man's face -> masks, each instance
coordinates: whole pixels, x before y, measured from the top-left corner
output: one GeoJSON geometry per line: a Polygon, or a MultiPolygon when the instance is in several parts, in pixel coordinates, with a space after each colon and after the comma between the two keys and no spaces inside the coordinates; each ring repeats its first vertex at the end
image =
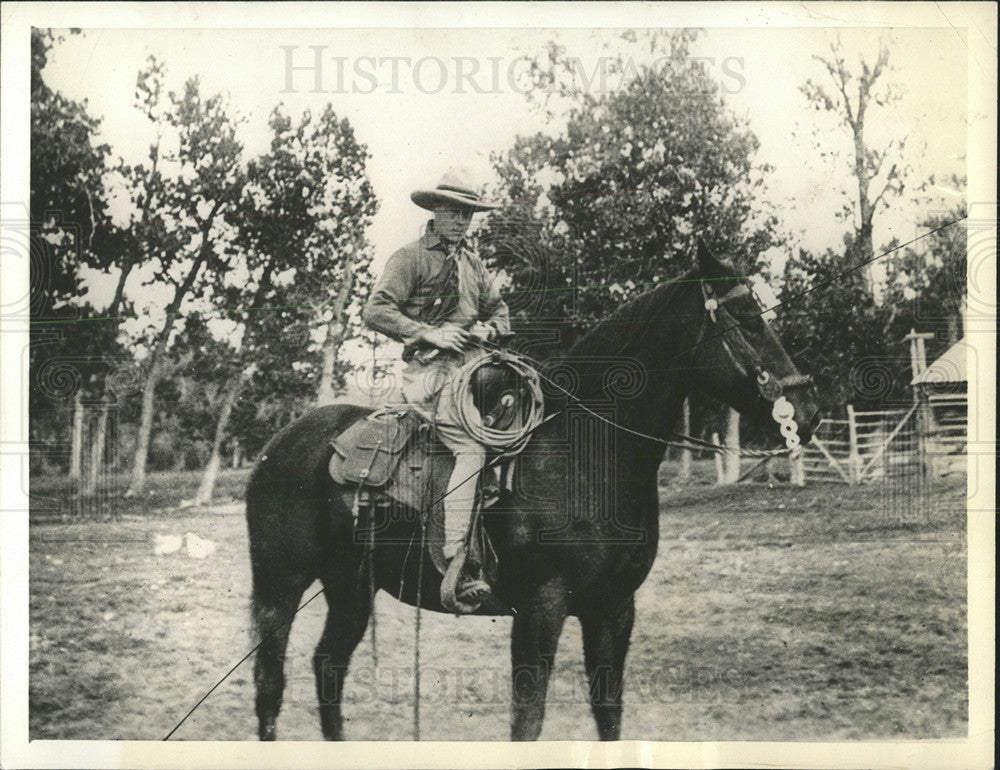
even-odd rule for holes
{"type": "Polygon", "coordinates": [[[451,242],[456,242],[464,236],[470,227],[472,215],[472,209],[458,205],[443,205],[434,209],[434,226],[435,232],[441,239],[451,242]]]}

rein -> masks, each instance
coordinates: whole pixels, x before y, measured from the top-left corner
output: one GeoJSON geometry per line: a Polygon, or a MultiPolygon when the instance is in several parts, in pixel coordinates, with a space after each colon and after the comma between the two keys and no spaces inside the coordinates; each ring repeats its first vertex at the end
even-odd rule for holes
{"type": "MultiPolygon", "coordinates": [[[[544,363],[519,352],[517,356],[534,364],[538,376],[573,401],[588,414],[620,431],[672,448],[735,454],[748,457],[768,458],[787,454],[794,460],[801,452],[801,441],[798,435],[798,425],[794,419],[794,406],[784,395],[784,390],[813,385],[812,376],[798,374],[777,378],[761,365],[754,365],[758,390],[762,398],[772,403],[771,417],[778,425],[786,444],[786,448],[768,450],[738,449],[721,445],[674,431],[670,434],[683,441],[673,441],[629,428],[590,409],[576,396],[544,373],[544,363]]],[[[738,330],[740,325],[723,306],[731,300],[750,295],[750,290],[742,282],[719,298],[705,279],[699,279],[706,312],[703,318],[698,337],[691,350],[704,343],[709,325],[719,325],[719,313],[725,313],[734,323],[712,337],[719,339],[733,366],[744,376],[751,375],[734,353],[727,338],[731,331],[738,330]]],[[[503,350],[498,345],[479,340],[480,347],[497,351],[503,350]]],[[[749,351],[751,359],[757,359],[756,354],[740,334],[740,344],[749,351]]],[[[540,424],[524,434],[519,442],[523,445],[540,424]]],[[[559,413],[553,413],[542,422],[547,422],[559,413]]]]}

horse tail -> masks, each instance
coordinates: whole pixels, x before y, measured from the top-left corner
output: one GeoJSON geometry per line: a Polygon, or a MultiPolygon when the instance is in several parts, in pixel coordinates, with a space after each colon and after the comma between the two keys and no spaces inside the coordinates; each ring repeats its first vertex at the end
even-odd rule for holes
{"type": "Polygon", "coordinates": [[[254,668],[259,737],[263,740],[275,740],[276,722],[285,685],[284,656],[292,623],[305,591],[320,575],[336,549],[336,534],[331,522],[333,498],[327,468],[332,451],[329,441],[352,422],[371,410],[348,405],[333,405],[312,411],[278,433],[265,446],[251,474],[246,491],[246,515],[252,576],[251,613],[257,652],[254,668]]]}

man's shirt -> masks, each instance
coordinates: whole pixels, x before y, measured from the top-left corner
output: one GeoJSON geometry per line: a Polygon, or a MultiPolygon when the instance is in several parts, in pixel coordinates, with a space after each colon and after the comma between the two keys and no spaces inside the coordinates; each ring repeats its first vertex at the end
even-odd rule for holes
{"type": "Polygon", "coordinates": [[[494,327],[498,333],[510,333],[508,309],[499,292],[496,279],[491,275],[477,255],[459,243],[450,255],[448,244],[437,236],[430,225],[426,233],[418,240],[400,249],[391,256],[362,313],[363,320],[369,327],[405,344],[404,361],[409,359],[421,333],[445,324],[456,325],[468,330],[477,320],[494,327]],[[446,286],[446,262],[454,256],[458,275],[457,302],[453,310],[442,318],[439,311],[443,303],[453,302],[454,285],[446,286]]]}

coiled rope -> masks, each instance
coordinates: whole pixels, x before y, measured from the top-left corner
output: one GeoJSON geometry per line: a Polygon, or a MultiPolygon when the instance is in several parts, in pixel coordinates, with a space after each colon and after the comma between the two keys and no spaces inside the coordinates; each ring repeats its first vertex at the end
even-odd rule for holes
{"type": "MultiPolygon", "coordinates": [[[[624,426],[589,408],[582,400],[544,373],[545,363],[522,353],[513,354],[492,343],[478,341],[478,345],[486,350],[494,349],[494,353],[488,353],[467,363],[463,369],[473,364],[481,365],[484,359],[492,359],[499,351],[507,357],[507,362],[513,365],[516,359],[518,373],[526,377],[535,389],[534,393],[537,400],[542,398],[539,379],[544,379],[549,385],[563,394],[579,408],[599,420],[620,431],[669,447],[697,451],[709,451],[722,454],[734,454],[747,457],[768,458],[794,453],[794,449],[788,446],[769,450],[728,447],[675,431],[670,434],[682,440],[672,441],[624,426]]],[[[477,422],[482,423],[482,419],[472,400],[472,389],[468,385],[474,370],[462,382],[458,403],[464,426],[477,422]]],[[[519,445],[512,452],[521,451],[533,433],[545,420],[541,407],[542,402],[538,401],[537,420],[518,437],[519,445]]],[[[503,444],[492,448],[503,449],[503,444]]],[[[773,418],[781,424],[781,419],[773,418]]]]}
{"type": "Polygon", "coordinates": [[[463,365],[453,382],[449,396],[454,402],[461,427],[476,441],[490,449],[510,454],[522,451],[534,431],[544,422],[544,400],[538,373],[534,367],[519,355],[506,351],[496,351],[471,359],[463,365]],[[473,401],[472,378],[482,367],[502,365],[518,374],[518,388],[527,387],[530,403],[516,405],[520,412],[519,418],[509,429],[499,429],[487,425],[473,401]]]}

